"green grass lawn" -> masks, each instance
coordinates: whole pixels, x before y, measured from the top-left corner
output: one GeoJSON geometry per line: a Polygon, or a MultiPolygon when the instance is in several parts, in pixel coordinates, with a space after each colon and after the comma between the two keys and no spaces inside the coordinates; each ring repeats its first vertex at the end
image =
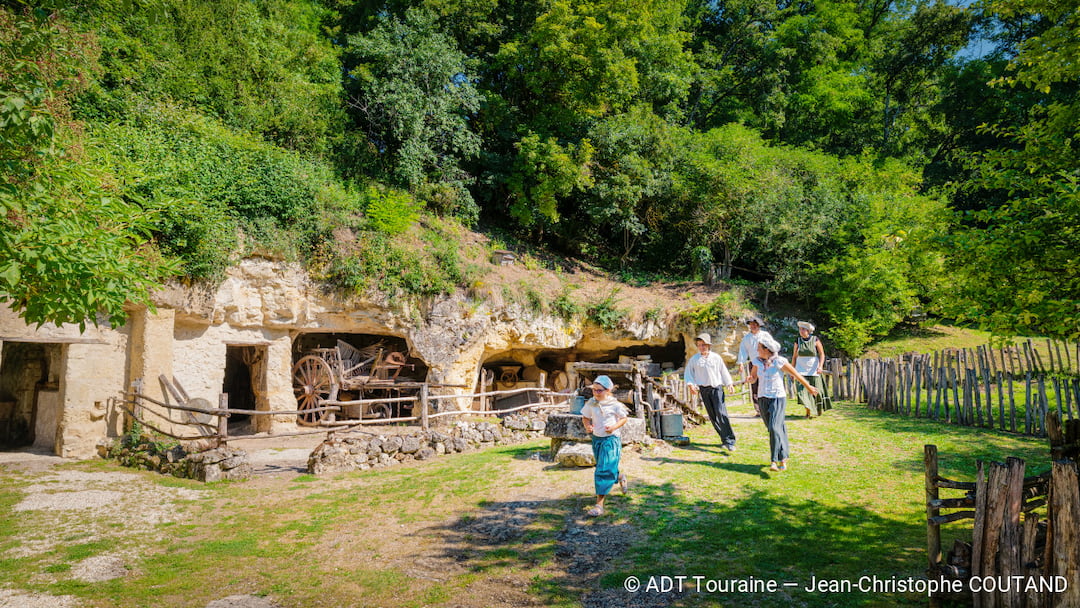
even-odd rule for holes
{"type": "MultiPolygon", "coordinates": [[[[626,577],[699,576],[706,580],[751,578],[799,584],[773,593],[683,593],[649,605],[717,606],[925,606],[926,599],[913,595],[805,592],[812,577],[828,581],[857,581],[861,576],[920,577],[925,569],[925,522],[922,456],[925,442],[939,445],[942,476],[973,480],[976,459],[1026,458],[1030,475],[1050,467],[1045,441],[880,414],[852,404],[840,404],[818,419],[789,418],[788,427],[793,451],[788,472],[769,473],[767,434],[759,418],[737,417],[738,452],[725,456],[710,428],[691,429],[691,446],[626,455],[637,474],[630,496],[612,496],[608,514],[598,521],[580,518],[581,508],[590,501],[591,470],[567,470],[527,458],[545,447],[544,442],[446,457],[418,466],[318,478],[306,475],[259,482],[211,484],[206,498],[182,505],[189,517],[180,523],[162,525],[163,540],[132,537],[118,530],[115,539],[79,541],[45,555],[0,559],[0,586],[78,597],[91,606],[199,606],[233,593],[268,595],[284,606],[387,606],[582,605],[583,594],[600,593],[619,599],[626,577]],[[599,577],[575,578],[565,555],[569,527],[576,535],[626,533],[623,549],[595,563],[599,577]],[[129,576],[101,583],[80,583],[66,576],[73,562],[88,556],[127,550],[131,556],[129,576]],[[508,537],[478,538],[487,521],[517,522],[508,537]],[[423,569],[426,559],[438,565],[423,569]]],[[[12,511],[25,477],[4,474],[0,494],[0,549],[13,549],[43,533],[34,517],[12,511]]],[[[971,530],[959,522],[943,529],[945,547],[971,530]]],[[[203,486],[146,473],[149,483],[185,487],[203,486]]],[[[111,465],[94,462],[74,466],[96,471],[113,469],[111,465]]]]}
{"type": "MultiPolygon", "coordinates": [[[[909,352],[930,353],[947,349],[972,349],[992,343],[992,334],[976,329],[937,324],[921,326],[898,325],[889,335],[867,346],[866,357],[894,358],[909,352]]],[[[1052,360],[1056,369],[1060,369],[1062,364],[1059,358],[1063,356],[1069,357],[1068,369],[1073,370],[1076,366],[1076,343],[1069,344],[1067,348],[1065,342],[1055,341],[1052,348],[1047,343],[1047,338],[1031,337],[1033,347],[1038,354],[1044,366],[1049,370],[1052,360]]],[[[1029,337],[1016,337],[1011,340],[1012,345],[1019,346],[1029,337]]],[[[1002,346],[995,342],[994,346],[1002,346]]]]}
{"type": "MultiPolygon", "coordinates": [[[[813,578],[856,582],[861,576],[916,578],[924,573],[926,537],[924,497],[923,444],[938,444],[943,477],[973,480],[976,459],[999,460],[1010,454],[1029,461],[1029,474],[1050,468],[1045,441],[954,427],[873,412],[859,406],[844,404],[818,419],[788,418],[788,429],[793,453],[788,472],[768,472],[768,438],[759,419],[736,426],[740,445],[734,456],[722,456],[716,436],[702,427],[694,431],[694,444],[662,459],[672,474],[670,483],[647,487],[632,501],[630,518],[645,523],[650,539],[634,550],[632,561],[604,579],[614,585],[630,573],[642,578],[666,574],[699,575],[707,579],[759,578],[800,583],[799,587],[772,594],[690,594],[688,604],[708,606],[925,606],[925,597],[855,593],[841,594],[805,593],[801,588],[813,578]]],[[[947,545],[971,530],[960,522],[942,530],[947,545]]]]}

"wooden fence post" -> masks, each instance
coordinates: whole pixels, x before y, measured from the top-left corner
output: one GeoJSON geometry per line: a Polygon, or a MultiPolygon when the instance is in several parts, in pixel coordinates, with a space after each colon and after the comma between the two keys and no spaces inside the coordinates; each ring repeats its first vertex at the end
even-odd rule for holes
{"type": "MultiPolygon", "coordinates": [[[[218,414],[218,422],[217,426],[219,446],[223,447],[227,446],[228,438],[228,424],[229,412],[223,411],[218,414]]],[[[218,409],[222,410],[228,410],[229,398],[227,393],[221,393],[219,397],[218,409]]]]}
{"type": "MultiPolygon", "coordinates": [[[[976,489],[975,500],[976,504],[973,528],[971,570],[972,578],[983,575],[982,567],[984,550],[984,532],[986,519],[987,495],[987,484],[983,460],[977,460],[976,465],[976,489]]],[[[973,593],[973,605],[977,608],[982,608],[983,604],[981,595],[973,593]]]]}
{"type": "Polygon", "coordinates": [[[931,505],[939,498],[937,482],[938,478],[938,454],[936,445],[924,445],[925,490],[926,495],[927,537],[928,549],[927,553],[928,565],[927,573],[929,577],[937,576],[942,559],[940,526],[931,520],[940,514],[940,509],[931,505]]]}
{"type": "Polygon", "coordinates": [[[421,411],[421,425],[423,431],[429,431],[429,404],[428,385],[425,383],[420,386],[419,404],[421,411]]]}
{"type": "Polygon", "coordinates": [[[1057,461],[1052,464],[1052,476],[1049,494],[1046,567],[1046,573],[1050,576],[1062,576],[1069,582],[1068,588],[1061,593],[1053,595],[1049,604],[1052,608],[1080,606],[1080,585],[1075,584],[1080,578],[1080,499],[1080,475],[1076,461],[1057,461]]]}

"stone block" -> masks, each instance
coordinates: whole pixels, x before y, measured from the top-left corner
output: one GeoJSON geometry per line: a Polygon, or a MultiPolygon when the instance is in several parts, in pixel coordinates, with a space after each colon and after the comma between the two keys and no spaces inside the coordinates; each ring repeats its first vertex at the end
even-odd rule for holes
{"type": "Polygon", "coordinates": [[[630,444],[642,443],[647,441],[647,437],[645,419],[630,417],[620,430],[620,435],[624,446],[630,444]]]}
{"type": "Polygon", "coordinates": [[[216,482],[222,480],[222,469],[216,464],[210,464],[205,466],[201,467],[200,471],[199,480],[208,483],[216,482]]]}
{"type": "Polygon", "coordinates": [[[350,454],[348,449],[335,442],[325,441],[314,449],[308,459],[307,470],[310,474],[317,475],[355,470],[357,466],[355,455],[350,454]]]}
{"type": "Polygon", "coordinates": [[[407,454],[413,454],[419,450],[421,446],[420,438],[417,436],[405,436],[402,441],[401,452],[407,454]]]}
{"type": "Polygon", "coordinates": [[[591,444],[578,442],[564,441],[560,445],[554,458],[557,463],[564,466],[573,467],[588,467],[595,466],[596,462],[592,450],[591,444]]]}
{"type": "Polygon", "coordinates": [[[590,434],[585,431],[581,416],[568,414],[554,413],[549,416],[544,429],[544,435],[548,437],[560,439],[566,439],[578,441],[588,441],[591,439],[590,434]]]}
{"type": "Polygon", "coordinates": [[[385,453],[392,454],[400,450],[403,442],[400,436],[391,436],[384,441],[383,450],[385,453]]]}

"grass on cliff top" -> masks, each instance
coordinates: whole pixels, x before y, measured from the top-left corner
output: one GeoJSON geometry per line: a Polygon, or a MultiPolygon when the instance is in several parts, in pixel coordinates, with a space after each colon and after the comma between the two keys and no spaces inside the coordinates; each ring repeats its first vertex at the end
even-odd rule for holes
{"type": "MultiPolygon", "coordinates": [[[[473,606],[514,605],[581,606],[585,597],[597,593],[622,606],[635,600],[622,590],[626,577],[699,576],[711,579],[750,578],[797,582],[799,586],[774,593],[702,592],[667,598],[677,606],[827,606],[845,607],[926,606],[926,598],[916,595],[806,592],[810,578],[857,581],[861,576],[920,577],[924,571],[926,536],[922,456],[924,443],[938,444],[943,477],[973,480],[976,460],[1000,461],[1010,455],[1027,459],[1029,476],[1049,467],[1045,441],[903,418],[844,403],[819,419],[788,418],[792,454],[788,472],[768,472],[768,438],[761,420],[750,417],[746,404],[731,405],[739,441],[738,451],[727,456],[709,427],[690,429],[691,446],[625,456],[636,474],[631,495],[611,497],[608,515],[598,521],[577,516],[591,498],[591,471],[564,469],[528,458],[545,447],[544,442],[443,457],[422,465],[321,477],[305,475],[206,485],[207,497],[181,506],[189,516],[184,522],[166,525],[163,540],[127,538],[117,529],[117,540],[37,557],[14,558],[12,551],[48,532],[12,508],[26,479],[5,476],[0,505],[0,585],[79,598],[88,606],[198,607],[231,594],[266,595],[285,607],[330,606],[473,606]],[[69,577],[64,566],[84,557],[116,551],[118,546],[131,546],[129,576],[101,583],[80,583],[69,577]],[[591,537],[622,532],[631,540],[625,551],[594,555],[588,564],[598,576],[580,578],[582,563],[567,556],[568,548],[591,537]],[[486,524],[515,534],[479,534],[486,524]]],[[[945,547],[971,531],[964,522],[943,527],[945,547]]],[[[150,483],[177,485],[177,481],[145,473],[150,483]]]]}

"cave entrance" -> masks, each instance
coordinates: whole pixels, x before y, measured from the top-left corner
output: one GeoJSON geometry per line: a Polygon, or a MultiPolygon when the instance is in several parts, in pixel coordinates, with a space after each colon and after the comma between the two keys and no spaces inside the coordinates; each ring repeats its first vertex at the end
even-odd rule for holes
{"type": "MultiPolygon", "coordinates": [[[[269,411],[267,368],[267,345],[230,345],[226,344],[226,360],[222,392],[228,395],[228,408],[233,409],[242,409],[260,411],[269,411]]],[[[266,416],[254,416],[243,414],[232,414],[229,418],[229,435],[241,435],[269,431],[270,419],[266,416]]]]}
{"type": "Polygon", "coordinates": [[[66,344],[10,341],[4,341],[0,357],[0,449],[9,450],[31,446],[38,449],[54,451],[62,413],[63,401],[60,385],[60,377],[66,353],[66,344]]]}
{"type": "Polygon", "coordinates": [[[667,370],[674,370],[683,366],[686,355],[685,344],[680,340],[674,340],[662,345],[634,345],[608,349],[581,347],[565,349],[512,349],[489,354],[482,363],[483,383],[491,390],[508,390],[516,388],[537,387],[543,378],[545,388],[561,392],[578,388],[568,386],[569,378],[566,373],[567,364],[572,362],[615,363],[643,360],[650,362],[648,372],[650,376],[658,377],[667,370]]]}
{"type": "MultiPolygon", "coordinates": [[[[411,356],[406,338],[390,335],[336,332],[332,333],[304,333],[294,339],[292,380],[299,410],[303,411],[319,407],[321,401],[330,400],[350,401],[362,399],[412,397],[419,393],[419,385],[426,381],[429,369],[424,360],[411,356]]],[[[342,411],[332,415],[322,412],[298,415],[298,423],[308,425],[343,419],[393,418],[412,415],[412,403],[387,402],[358,405],[344,405],[342,411]]]]}

